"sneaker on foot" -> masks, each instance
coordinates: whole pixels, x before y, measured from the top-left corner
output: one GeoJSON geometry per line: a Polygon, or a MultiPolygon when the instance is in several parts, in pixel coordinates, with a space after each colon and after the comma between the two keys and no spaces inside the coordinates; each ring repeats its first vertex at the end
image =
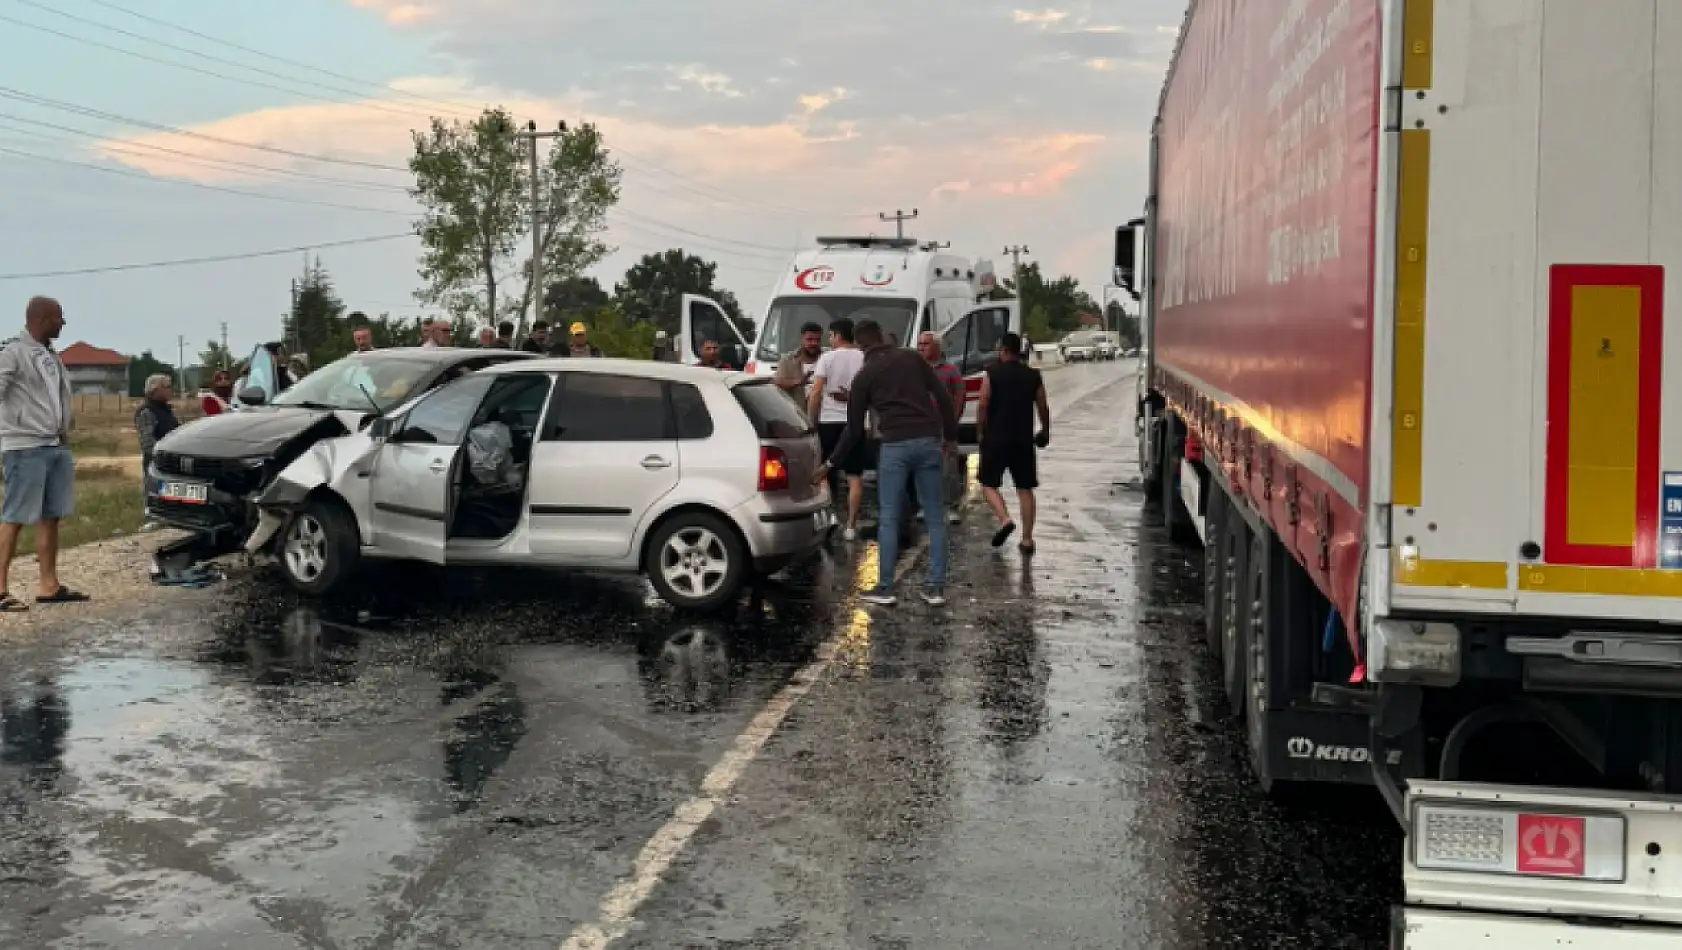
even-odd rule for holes
{"type": "Polygon", "coordinates": [[[944,606],[947,602],[942,588],[927,588],[921,591],[920,596],[925,603],[931,606],[944,606]]]}
{"type": "Polygon", "coordinates": [[[849,526],[843,530],[843,538],[847,541],[856,541],[858,536],[857,530],[853,527],[849,526]]]}
{"type": "Polygon", "coordinates": [[[891,591],[877,590],[871,590],[860,595],[861,599],[867,603],[882,606],[894,606],[897,602],[897,598],[891,591]]]}

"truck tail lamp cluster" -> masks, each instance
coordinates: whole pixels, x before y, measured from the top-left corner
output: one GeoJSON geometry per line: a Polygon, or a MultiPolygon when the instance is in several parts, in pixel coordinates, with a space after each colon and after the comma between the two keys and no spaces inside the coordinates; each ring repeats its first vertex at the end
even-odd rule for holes
{"type": "Polygon", "coordinates": [[[1413,863],[1420,869],[1619,883],[1625,879],[1625,820],[1621,816],[1583,813],[1536,812],[1478,804],[1415,802],[1411,838],[1413,863]]]}

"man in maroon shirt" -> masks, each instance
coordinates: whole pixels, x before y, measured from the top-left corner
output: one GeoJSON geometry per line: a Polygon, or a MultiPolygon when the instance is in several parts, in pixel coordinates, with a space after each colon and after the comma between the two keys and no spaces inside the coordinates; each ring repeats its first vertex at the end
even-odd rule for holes
{"type": "MultiPolygon", "coordinates": [[[[931,366],[949,393],[956,413],[961,417],[966,398],[965,382],[960,370],[944,358],[939,337],[933,332],[925,331],[918,338],[918,350],[931,366]]],[[[948,507],[948,520],[954,524],[960,523],[959,509],[965,493],[967,478],[967,460],[958,452],[956,444],[945,446],[943,470],[944,498],[948,507]]]]}

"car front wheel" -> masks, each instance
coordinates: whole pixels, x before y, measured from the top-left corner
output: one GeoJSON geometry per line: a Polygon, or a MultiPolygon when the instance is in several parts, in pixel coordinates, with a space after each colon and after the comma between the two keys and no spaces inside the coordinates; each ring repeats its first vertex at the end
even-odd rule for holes
{"type": "Polygon", "coordinates": [[[734,600],[748,575],[748,554],[735,531],[718,516],[702,512],[678,514],[660,526],[648,547],[644,568],[659,595],[677,608],[705,611],[717,609],[734,600]]]}
{"type": "Polygon", "coordinates": [[[355,569],[360,557],[360,539],[353,519],[343,506],[329,499],[317,498],[311,500],[295,513],[284,530],[279,546],[281,568],[290,584],[307,595],[327,594],[355,569]]]}

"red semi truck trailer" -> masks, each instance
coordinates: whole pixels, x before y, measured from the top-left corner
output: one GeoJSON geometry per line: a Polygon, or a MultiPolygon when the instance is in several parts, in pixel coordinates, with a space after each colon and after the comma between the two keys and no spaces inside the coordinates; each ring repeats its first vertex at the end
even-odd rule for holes
{"type": "Polygon", "coordinates": [[[1141,301],[1144,335],[1136,403],[1140,469],[1172,535],[1203,548],[1207,633],[1260,784],[1275,793],[1310,782],[1376,785],[1408,833],[1395,946],[1682,947],[1682,481],[1682,339],[1667,269],[1682,264],[1682,3],[1677,0],[1192,0],[1151,131],[1150,189],[1143,216],[1117,230],[1116,278],[1141,301]]]}

